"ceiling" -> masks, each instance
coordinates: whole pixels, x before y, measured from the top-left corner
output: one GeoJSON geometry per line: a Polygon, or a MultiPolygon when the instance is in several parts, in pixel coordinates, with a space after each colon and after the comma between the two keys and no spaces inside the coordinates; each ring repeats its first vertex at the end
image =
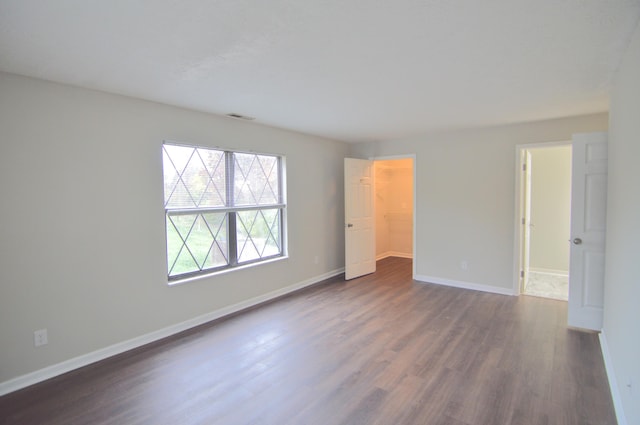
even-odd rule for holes
{"type": "Polygon", "coordinates": [[[259,123],[350,142],[400,139],[436,131],[528,121],[606,111],[612,79],[640,16],[640,0],[210,0],[0,0],[0,70],[220,114],[235,113],[255,117],[259,123]]]}

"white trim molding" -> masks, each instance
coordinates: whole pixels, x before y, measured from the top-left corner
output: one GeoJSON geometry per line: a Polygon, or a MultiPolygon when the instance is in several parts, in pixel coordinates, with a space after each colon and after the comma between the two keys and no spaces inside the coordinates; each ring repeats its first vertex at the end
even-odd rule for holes
{"type": "Polygon", "coordinates": [[[173,335],[206,323],[280,297],[344,273],[344,268],[340,268],[277,290],[225,307],[168,327],[155,331],[88,353],[64,361],[0,383],[0,396],[7,394],[68,372],[128,351],[173,335]]]}
{"type": "Polygon", "coordinates": [[[431,283],[439,285],[479,291],[511,296],[516,295],[513,289],[482,284],[441,278],[437,277],[421,275],[415,275],[413,279],[425,283],[431,283]]]}
{"type": "Polygon", "coordinates": [[[599,334],[600,345],[608,381],[616,415],[618,425],[627,425],[628,423],[623,408],[622,402],[612,361],[610,355],[606,338],[603,330],[599,334]]]}
{"type": "Polygon", "coordinates": [[[380,254],[376,257],[376,261],[377,261],[390,257],[395,257],[413,259],[413,255],[410,253],[405,253],[393,251],[387,251],[387,252],[380,254]]]}

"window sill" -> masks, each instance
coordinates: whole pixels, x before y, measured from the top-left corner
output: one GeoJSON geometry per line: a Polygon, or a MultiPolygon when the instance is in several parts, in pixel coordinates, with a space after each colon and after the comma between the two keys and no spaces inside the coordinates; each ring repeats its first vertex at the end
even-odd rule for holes
{"type": "Polygon", "coordinates": [[[257,262],[213,272],[200,274],[199,275],[187,277],[182,279],[168,280],[167,282],[168,286],[174,286],[217,276],[241,270],[257,267],[263,265],[281,261],[289,258],[287,254],[279,257],[274,258],[263,261],[257,262]]]}

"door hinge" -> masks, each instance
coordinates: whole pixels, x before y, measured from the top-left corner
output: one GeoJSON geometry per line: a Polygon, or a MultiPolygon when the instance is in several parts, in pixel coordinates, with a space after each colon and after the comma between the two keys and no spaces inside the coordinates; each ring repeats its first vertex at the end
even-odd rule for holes
{"type": "Polygon", "coordinates": [[[522,225],[526,224],[526,222],[525,218],[523,218],[522,217],[521,222],[522,225]]]}
{"type": "Polygon", "coordinates": [[[524,270],[521,270],[520,273],[520,277],[523,278],[524,278],[524,270]]]}
{"type": "Polygon", "coordinates": [[[527,165],[528,164],[524,163],[522,165],[522,171],[526,171],[527,167],[527,165]]]}

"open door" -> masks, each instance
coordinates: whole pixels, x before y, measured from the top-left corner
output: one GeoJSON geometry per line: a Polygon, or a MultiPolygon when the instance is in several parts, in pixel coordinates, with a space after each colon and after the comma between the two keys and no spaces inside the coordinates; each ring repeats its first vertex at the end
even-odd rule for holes
{"type": "Polygon", "coordinates": [[[349,279],[375,272],[376,268],[375,253],[375,236],[373,198],[373,161],[345,158],[345,278],[349,279]]]}
{"type": "Polygon", "coordinates": [[[608,154],[607,133],[590,133],[573,135],[572,162],[571,238],[568,320],[569,326],[600,331],[602,328],[603,310],[606,220],[607,174],[608,154]]]}

